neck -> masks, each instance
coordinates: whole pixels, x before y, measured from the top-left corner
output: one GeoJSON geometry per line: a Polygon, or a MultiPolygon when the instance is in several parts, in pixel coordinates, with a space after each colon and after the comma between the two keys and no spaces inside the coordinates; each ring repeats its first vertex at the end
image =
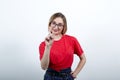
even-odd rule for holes
{"type": "Polygon", "coordinates": [[[54,40],[58,40],[61,39],[62,35],[63,34],[58,34],[60,35],[54,35],[54,40]]]}

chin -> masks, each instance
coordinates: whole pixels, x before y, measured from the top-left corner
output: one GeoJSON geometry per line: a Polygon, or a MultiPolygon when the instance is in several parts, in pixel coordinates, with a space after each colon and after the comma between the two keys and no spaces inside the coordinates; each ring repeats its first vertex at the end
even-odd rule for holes
{"type": "Polygon", "coordinates": [[[61,33],[54,32],[52,33],[56,35],[60,34],[61,33]]]}

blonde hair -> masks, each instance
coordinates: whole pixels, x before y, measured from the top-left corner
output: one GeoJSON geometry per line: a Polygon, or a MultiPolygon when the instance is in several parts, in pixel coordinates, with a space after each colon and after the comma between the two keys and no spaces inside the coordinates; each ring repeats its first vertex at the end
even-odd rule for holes
{"type": "Polygon", "coordinates": [[[67,21],[65,16],[60,12],[56,13],[55,13],[50,17],[48,25],[48,29],[49,29],[49,25],[50,26],[52,21],[56,18],[58,17],[62,18],[62,19],[64,23],[63,30],[62,29],[62,34],[65,34],[67,30],[67,21]]]}

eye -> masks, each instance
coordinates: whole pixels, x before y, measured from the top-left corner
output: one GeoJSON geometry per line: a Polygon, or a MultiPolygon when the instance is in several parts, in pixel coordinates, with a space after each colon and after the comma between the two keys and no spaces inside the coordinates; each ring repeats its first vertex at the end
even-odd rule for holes
{"type": "Polygon", "coordinates": [[[61,27],[64,25],[61,23],[59,23],[58,26],[61,27]]]}
{"type": "Polygon", "coordinates": [[[56,25],[56,22],[52,22],[53,25],[56,25]]]}

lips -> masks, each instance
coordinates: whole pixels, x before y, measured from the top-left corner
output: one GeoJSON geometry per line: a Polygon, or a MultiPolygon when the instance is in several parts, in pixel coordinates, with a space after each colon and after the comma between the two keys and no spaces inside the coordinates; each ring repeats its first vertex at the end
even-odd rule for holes
{"type": "Polygon", "coordinates": [[[58,32],[58,30],[53,30],[54,32],[58,32]]]}

